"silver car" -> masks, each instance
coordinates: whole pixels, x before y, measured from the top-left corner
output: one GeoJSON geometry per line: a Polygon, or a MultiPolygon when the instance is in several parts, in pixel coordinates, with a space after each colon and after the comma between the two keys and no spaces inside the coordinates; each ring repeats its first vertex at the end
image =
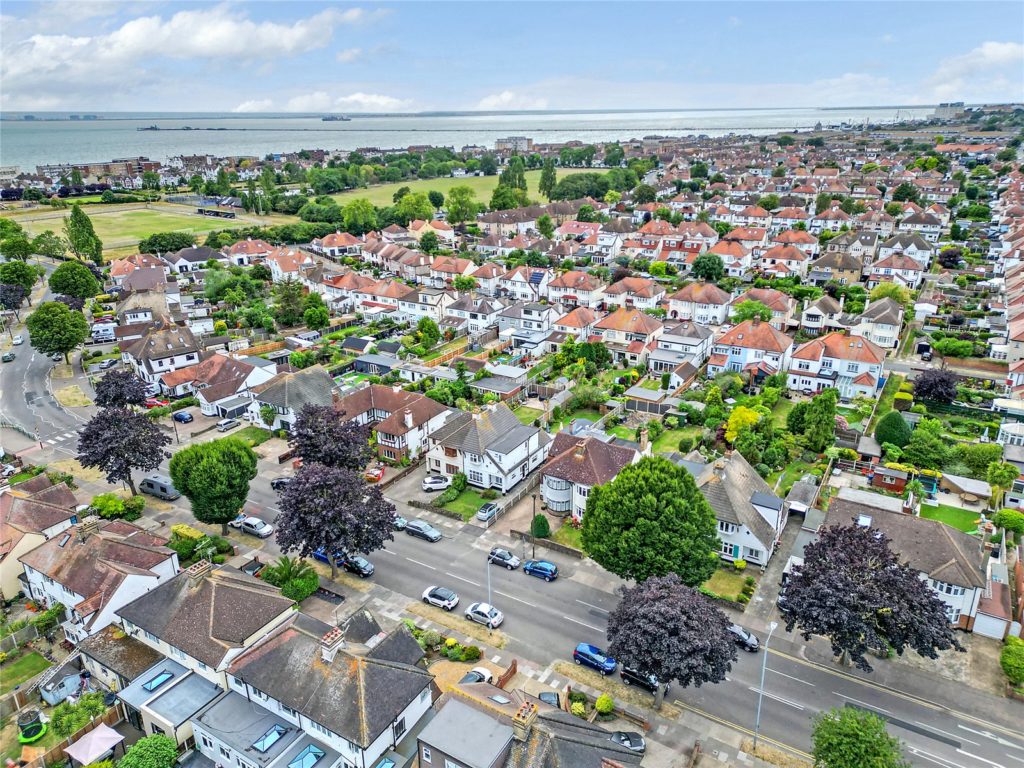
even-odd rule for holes
{"type": "Polygon", "coordinates": [[[486,603],[479,602],[471,604],[464,614],[467,619],[484,625],[491,629],[497,628],[503,623],[504,617],[500,611],[491,605],[486,603]]]}
{"type": "Polygon", "coordinates": [[[421,486],[422,490],[426,492],[439,491],[443,491],[450,487],[451,483],[451,478],[440,475],[429,475],[423,479],[421,486]]]}
{"type": "Polygon", "coordinates": [[[273,534],[274,530],[273,526],[256,517],[247,516],[237,518],[229,523],[230,526],[238,528],[241,532],[256,536],[260,538],[268,538],[273,534]]]}

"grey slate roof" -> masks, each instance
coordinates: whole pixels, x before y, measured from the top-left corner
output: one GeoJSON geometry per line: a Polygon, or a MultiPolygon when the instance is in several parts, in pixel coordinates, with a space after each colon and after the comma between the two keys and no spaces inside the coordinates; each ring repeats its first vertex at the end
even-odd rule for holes
{"type": "Polygon", "coordinates": [[[419,735],[420,741],[452,758],[462,765],[489,766],[503,754],[512,737],[512,727],[501,719],[485,713],[452,697],[419,735]]]}
{"type": "Polygon", "coordinates": [[[891,298],[884,298],[872,302],[865,308],[861,314],[861,318],[867,320],[882,324],[897,325],[900,323],[903,310],[901,306],[891,298]]]}
{"type": "Polygon", "coordinates": [[[111,671],[130,682],[159,661],[162,657],[159,652],[142,642],[123,633],[117,625],[111,625],[81,641],[78,646],[80,651],[111,671]]]}
{"type": "Polygon", "coordinates": [[[504,768],[601,768],[607,760],[626,765],[639,765],[642,756],[610,741],[608,732],[598,726],[590,724],[566,712],[552,711],[539,714],[525,742],[514,741],[504,768]]]}
{"type": "Polygon", "coordinates": [[[462,412],[451,418],[432,436],[439,444],[474,454],[481,455],[488,451],[503,453],[529,439],[532,434],[538,432],[537,428],[523,425],[505,404],[499,403],[491,408],[485,409],[478,413],[470,413],[462,412]]]}
{"type": "Polygon", "coordinates": [[[734,451],[731,455],[707,464],[697,479],[697,485],[713,509],[717,520],[747,527],[763,545],[769,548],[777,536],[774,528],[754,507],[754,503],[778,510],[782,503],[772,492],[768,485],[739,453],[734,451]]]}
{"type": "Polygon", "coordinates": [[[259,402],[282,408],[288,408],[297,411],[305,404],[324,405],[331,405],[333,401],[332,393],[335,382],[321,365],[316,365],[293,373],[281,374],[267,382],[252,388],[259,402]]]}

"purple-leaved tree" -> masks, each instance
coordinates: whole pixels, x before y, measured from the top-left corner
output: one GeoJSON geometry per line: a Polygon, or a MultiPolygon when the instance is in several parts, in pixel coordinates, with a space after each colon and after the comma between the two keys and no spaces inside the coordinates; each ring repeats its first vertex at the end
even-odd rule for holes
{"type": "Polygon", "coordinates": [[[344,421],[344,415],[332,407],[307,404],[300,411],[296,419],[291,444],[304,463],[317,463],[326,466],[362,470],[373,455],[369,443],[369,428],[352,421],[344,421]]]}
{"type": "Polygon", "coordinates": [[[150,471],[157,468],[163,458],[163,450],[170,440],[153,421],[144,414],[124,407],[114,407],[101,409],[81,430],[78,445],[78,461],[85,467],[95,467],[105,472],[107,483],[126,482],[134,496],[137,492],[132,476],[132,470],[150,471]]]}
{"type": "Polygon", "coordinates": [[[122,407],[128,405],[140,405],[147,399],[147,389],[145,383],[135,375],[131,370],[109,370],[95,385],[95,404],[103,408],[114,407],[122,407]]]}

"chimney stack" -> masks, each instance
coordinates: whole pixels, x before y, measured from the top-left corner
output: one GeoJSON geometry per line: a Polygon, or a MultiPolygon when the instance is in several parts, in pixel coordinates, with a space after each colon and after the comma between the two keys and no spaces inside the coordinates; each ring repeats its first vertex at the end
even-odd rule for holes
{"type": "Polygon", "coordinates": [[[190,566],[187,570],[188,585],[190,589],[195,589],[212,570],[212,562],[206,559],[202,559],[190,566]]]}
{"type": "Polygon", "coordinates": [[[344,645],[344,634],[340,628],[335,627],[322,636],[320,643],[321,657],[325,663],[332,663],[338,650],[344,645]]]}
{"type": "Polygon", "coordinates": [[[648,429],[645,427],[640,430],[639,439],[640,449],[641,453],[645,453],[648,447],[649,441],[649,434],[648,429]]]}
{"type": "Polygon", "coordinates": [[[403,416],[404,426],[405,424],[406,429],[412,429],[414,425],[414,418],[411,410],[406,410],[403,416]]]}
{"type": "Polygon", "coordinates": [[[99,528],[99,518],[95,516],[90,516],[85,518],[77,525],[76,530],[79,542],[83,542],[92,534],[96,533],[99,528]]]}
{"type": "Polygon", "coordinates": [[[513,738],[518,741],[523,742],[527,741],[538,712],[538,707],[534,704],[525,701],[514,716],[512,725],[513,731],[513,738]]]}

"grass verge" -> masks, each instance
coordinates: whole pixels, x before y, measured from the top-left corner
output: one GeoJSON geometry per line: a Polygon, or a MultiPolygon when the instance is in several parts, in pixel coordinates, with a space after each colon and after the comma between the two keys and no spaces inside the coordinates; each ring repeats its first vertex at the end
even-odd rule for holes
{"type": "Polygon", "coordinates": [[[247,443],[250,447],[255,448],[273,437],[272,433],[268,430],[250,425],[238,431],[235,436],[247,443]]]}
{"type": "Polygon", "coordinates": [[[460,515],[465,521],[469,521],[475,514],[487,501],[474,489],[468,487],[459,494],[457,498],[443,507],[460,515]]]}
{"type": "MultiPolygon", "coordinates": [[[[654,702],[654,696],[647,691],[623,684],[617,675],[603,676],[595,671],[567,661],[556,661],[553,665],[554,671],[570,680],[574,680],[612,696],[618,704],[624,702],[631,705],[651,709],[654,702]]],[[[658,713],[662,717],[674,719],[679,716],[681,710],[666,701],[658,713]]],[[[672,696],[671,689],[668,697],[672,696]]]]}
{"type": "Polygon", "coordinates": [[[64,407],[86,407],[92,404],[92,402],[78,385],[71,385],[54,390],[53,394],[55,399],[64,407]]]}
{"type": "Polygon", "coordinates": [[[406,611],[458,632],[495,648],[501,649],[507,644],[507,636],[500,630],[489,630],[481,625],[465,619],[463,610],[465,606],[461,605],[450,613],[434,606],[423,603],[413,603],[406,606],[406,611]]]}
{"type": "Polygon", "coordinates": [[[567,524],[563,524],[550,535],[551,541],[583,551],[582,540],[582,530],[567,524]]]}

